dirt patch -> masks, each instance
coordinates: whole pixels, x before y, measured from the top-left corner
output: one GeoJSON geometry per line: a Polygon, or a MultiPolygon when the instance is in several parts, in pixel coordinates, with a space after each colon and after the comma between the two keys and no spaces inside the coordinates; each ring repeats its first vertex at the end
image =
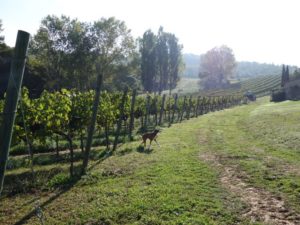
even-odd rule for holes
{"type": "Polygon", "coordinates": [[[298,215],[290,209],[287,208],[284,200],[279,197],[277,197],[266,191],[262,189],[254,187],[246,183],[243,179],[247,175],[237,169],[236,167],[232,166],[222,165],[219,157],[218,156],[208,152],[203,153],[199,156],[201,160],[208,162],[219,169],[220,173],[220,178],[222,185],[231,192],[232,192],[236,195],[244,202],[249,206],[248,211],[243,213],[242,216],[249,218],[253,222],[263,222],[267,224],[278,225],[295,225],[300,224],[300,215],[298,215]]]}

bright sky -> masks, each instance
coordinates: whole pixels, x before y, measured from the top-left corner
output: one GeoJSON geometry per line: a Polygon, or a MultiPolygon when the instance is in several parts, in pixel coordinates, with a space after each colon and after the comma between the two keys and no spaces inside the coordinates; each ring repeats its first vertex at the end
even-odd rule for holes
{"type": "Polygon", "coordinates": [[[4,28],[5,42],[10,46],[14,46],[17,30],[24,30],[35,34],[40,25],[40,21],[49,14],[59,16],[63,14],[87,22],[91,22],[101,18],[113,16],[126,22],[127,27],[131,29],[134,37],[142,36],[147,29],[151,29],[156,32],[161,24],[165,31],[173,33],[178,37],[180,42],[184,46],[183,53],[201,54],[214,47],[224,44],[232,48],[237,60],[242,60],[282,64],[300,65],[300,39],[299,16],[300,0],[294,0],[80,0],[1,0],[0,7],[0,15],[4,28]]]}

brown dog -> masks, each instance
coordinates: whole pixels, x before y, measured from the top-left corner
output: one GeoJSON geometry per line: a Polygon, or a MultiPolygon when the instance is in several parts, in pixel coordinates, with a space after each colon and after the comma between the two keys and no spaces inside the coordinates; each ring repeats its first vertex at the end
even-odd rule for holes
{"type": "Polygon", "coordinates": [[[144,147],[146,147],[146,142],[148,138],[150,141],[149,149],[151,145],[153,140],[160,146],[156,140],[157,136],[157,135],[159,131],[160,130],[156,129],[154,131],[150,133],[146,133],[142,135],[142,139],[143,139],[142,143],[144,143],[144,147]]]}

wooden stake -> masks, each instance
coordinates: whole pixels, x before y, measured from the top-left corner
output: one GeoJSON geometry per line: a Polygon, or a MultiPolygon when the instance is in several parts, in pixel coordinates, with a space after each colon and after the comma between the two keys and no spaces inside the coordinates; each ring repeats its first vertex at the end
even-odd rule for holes
{"type": "Polygon", "coordinates": [[[4,106],[3,116],[3,120],[2,125],[0,129],[0,196],[3,189],[4,178],[5,174],[6,166],[8,158],[11,141],[13,129],[17,108],[23,77],[25,66],[27,52],[30,35],[29,33],[22,31],[18,31],[16,43],[14,53],[14,57],[12,61],[11,66],[10,74],[4,106]]]}

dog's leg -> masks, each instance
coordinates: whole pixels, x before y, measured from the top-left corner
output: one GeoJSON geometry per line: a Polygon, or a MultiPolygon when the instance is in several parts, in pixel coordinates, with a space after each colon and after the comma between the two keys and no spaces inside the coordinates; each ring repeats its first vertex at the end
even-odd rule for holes
{"type": "Polygon", "coordinates": [[[160,148],[161,147],[159,143],[158,143],[156,139],[153,140],[157,143],[157,144],[160,148]]]}

